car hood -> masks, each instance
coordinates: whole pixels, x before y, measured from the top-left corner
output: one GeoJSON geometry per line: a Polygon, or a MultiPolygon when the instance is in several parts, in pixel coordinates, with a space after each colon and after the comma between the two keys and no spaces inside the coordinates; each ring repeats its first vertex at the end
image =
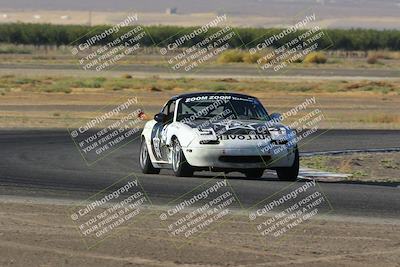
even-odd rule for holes
{"type": "Polygon", "coordinates": [[[215,121],[211,122],[208,120],[193,120],[195,121],[186,122],[184,123],[192,128],[196,128],[202,130],[213,129],[216,133],[220,135],[237,134],[246,134],[244,135],[253,134],[269,134],[269,130],[275,129],[279,129],[284,126],[278,123],[270,124],[265,121],[255,120],[227,120],[215,121]]]}

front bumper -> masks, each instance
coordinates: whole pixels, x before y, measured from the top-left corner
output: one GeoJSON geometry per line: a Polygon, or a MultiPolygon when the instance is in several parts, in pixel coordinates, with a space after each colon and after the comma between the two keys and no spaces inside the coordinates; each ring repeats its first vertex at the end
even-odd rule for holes
{"type": "Polygon", "coordinates": [[[295,158],[294,152],[294,148],[289,148],[285,145],[277,145],[274,147],[275,153],[269,152],[264,152],[260,149],[256,147],[248,148],[235,148],[217,147],[214,145],[204,145],[193,147],[190,146],[182,148],[187,161],[191,166],[198,167],[205,167],[241,169],[261,168],[265,168],[288,167],[292,166],[295,158]]]}

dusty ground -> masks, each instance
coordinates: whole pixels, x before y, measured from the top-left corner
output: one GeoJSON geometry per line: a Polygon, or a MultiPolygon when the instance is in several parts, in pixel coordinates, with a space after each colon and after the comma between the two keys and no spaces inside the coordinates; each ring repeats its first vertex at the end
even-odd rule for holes
{"type": "MultiPolygon", "coordinates": [[[[396,51],[381,50],[359,51],[350,51],[346,53],[339,50],[328,50],[323,53],[327,59],[326,63],[322,64],[317,64],[302,62],[288,64],[287,69],[294,70],[310,69],[319,70],[327,70],[327,74],[333,69],[347,69],[352,71],[375,70],[377,76],[387,70],[391,71],[400,69],[400,52],[396,51]],[[369,58],[376,58],[376,62],[372,64],[367,62],[369,58]]],[[[23,67],[29,64],[42,64],[52,66],[64,66],[70,69],[75,66],[79,66],[79,60],[82,56],[78,57],[71,54],[71,46],[60,46],[60,47],[49,45],[37,46],[22,44],[18,45],[8,44],[0,44],[0,60],[3,67],[8,64],[13,67],[18,66],[23,67]]],[[[161,56],[157,47],[145,47],[139,49],[138,52],[126,56],[118,60],[116,67],[106,69],[109,70],[114,70],[120,67],[138,64],[144,64],[148,67],[156,68],[162,66],[167,70],[171,68],[167,61],[168,57],[161,56]]],[[[211,58],[198,69],[217,68],[239,69],[251,71],[261,70],[256,62],[231,62],[226,60],[221,62],[222,55],[211,58]]],[[[279,72],[285,74],[285,69],[279,72]]],[[[83,70],[80,66],[77,70],[83,70]]],[[[247,50],[243,50],[245,54],[247,50]]],[[[192,71],[197,73],[197,70],[192,71]]]]}
{"type": "Polygon", "coordinates": [[[318,156],[302,158],[301,162],[303,166],[320,170],[351,174],[353,176],[343,179],[350,181],[355,180],[369,182],[400,182],[399,172],[400,168],[400,152],[394,152],[392,153],[368,153],[332,156],[318,156]]]}
{"type": "Polygon", "coordinates": [[[264,243],[249,223],[245,216],[235,215],[232,221],[227,222],[209,233],[202,238],[184,245],[178,250],[175,241],[167,235],[158,218],[150,212],[144,220],[122,228],[118,234],[109,238],[90,250],[86,248],[67,213],[70,206],[4,202],[0,203],[0,266],[172,266],[337,266],[400,266],[400,223],[396,221],[385,221],[381,219],[357,219],[329,217],[310,221],[299,225],[274,242],[264,243]]]}
{"type": "MultiPolygon", "coordinates": [[[[137,10],[133,7],[125,12],[99,12],[101,11],[92,12],[90,16],[88,11],[66,11],[54,10],[50,11],[42,10],[20,12],[16,11],[7,12],[7,17],[0,17],[0,22],[9,22],[42,23],[65,24],[89,24],[94,25],[115,24],[124,20],[128,14],[133,13],[137,10]]],[[[140,24],[147,25],[156,25],[161,24],[185,26],[203,25],[216,18],[217,14],[213,13],[200,13],[173,15],[169,15],[165,13],[142,13],[138,13],[139,18],[138,20],[140,24]]],[[[245,16],[229,16],[229,24],[236,26],[242,25],[270,25],[270,26],[279,24],[282,20],[280,17],[268,18],[260,16],[252,16],[252,22],[249,24],[249,19],[245,16]]],[[[389,23],[391,19],[387,18],[389,23]]]]}
{"type": "MultiPolygon", "coordinates": [[[[122,97],[138,97],[138,101],[150,118],[160,109],[167,99],[174,95],[187,92],[187,90],[178,88],[169,90],[155,91],[151,87],[140,89],[125,89],[116,91],[104,89],[81,89],[75,88],[69,93],[54,93],[22,91],[21,89],[13,89],[0,96],[0,126],[7,128],[24,127],[47,128],[64,128],[77,119],[83,120],[94,117],[102,107],[118,103],[122,97]]],[[[238,92],[247,93],[259,97],[270,113],[277,112],[283,113],[300,104],[308,98],[315,97],[319,107],[326,117],[319,125],[320,128],[390,129],[400,129],[400,116],[398,109],[400,102],[400,94],[383,94],[371,92],[308,93],[279,91],[269,92],[244,90],[238,92]]]]}

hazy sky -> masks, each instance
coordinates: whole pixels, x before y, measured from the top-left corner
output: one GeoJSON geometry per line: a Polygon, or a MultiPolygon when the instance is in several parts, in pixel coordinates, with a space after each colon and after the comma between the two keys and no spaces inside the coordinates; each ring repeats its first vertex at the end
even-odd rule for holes
{"type": "Polygon", "coordinates": [[[399,16],[400,20],[400,0],[111,0],[10,0],[0,0],[0,9],[4,10],[9,9],[43,9],[66,10],[117,10],[136,9],[142,12],[164,12],[166,8],[173,7],[178,7],[178,12],[189,13],[209,12],[218,11],[224,11],[232,14],[285,15],[298,11],[311,6],[319,11],[320,16],[366,16],[370,15],[381,16],[399,16]]]}
{"type": "MultiPolygon", "coordinates": [[[[240,26],[270,27],[280,23],[288,23],[288,19],[293,18],[304,12],[314,12],[319,20],[325,27],[338,28],[358,28],[391,29],[400,29],[400,0],[0,0],[0,14],[15,11],[27,11],[36,12],[42,10],[81,11],[106,11],[110,12],[117,11],[124,12],[128,10],[143,13],[165,13],[167,8],[177,8],[178,14],[190,15],[192,13],[225,13],[232,17],[241,18],[240,26]],[[272,24],[260,23],[260,19],[272,19],[272,24]]],[[[154,19],[149,23],[162,24],[168,24],[168,21],[161,21],[154,19]]],[[[183,19],[176,16],[177,22],[183,19]]]]}

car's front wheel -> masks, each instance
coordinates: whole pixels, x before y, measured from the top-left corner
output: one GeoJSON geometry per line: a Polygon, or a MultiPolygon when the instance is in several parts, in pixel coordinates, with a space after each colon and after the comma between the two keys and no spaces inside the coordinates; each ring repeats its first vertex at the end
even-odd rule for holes
{"type": "Polygon", "coordinates": [[[295,154],[295,158],[293,163],[292,166],[288,167],[284,167],[278,168],[276,170],[279,180],[286,181],[294,181],[297,179],[299,171],[299,152],[297,148],[296,148],[294,152],[295,154]]]}
{"type": "Polygon", "coordinates": [[[188,177],[193,176],[193,174],[194,170],[186,160],[181,146],[178,140],[176,138],[173,142],[172,153],[172,168],[176,176],[180,177],[184,176],[188,177]]]}
{"type": "Polygon", "coordinates": [[[160,169],[159,168],[155,168],[152,164],[149,154],[145,139],[143,138],[141,143],[140,156],[139,161],[141,169],[144,174],[158,174],[160,173],[160,169]]]}

